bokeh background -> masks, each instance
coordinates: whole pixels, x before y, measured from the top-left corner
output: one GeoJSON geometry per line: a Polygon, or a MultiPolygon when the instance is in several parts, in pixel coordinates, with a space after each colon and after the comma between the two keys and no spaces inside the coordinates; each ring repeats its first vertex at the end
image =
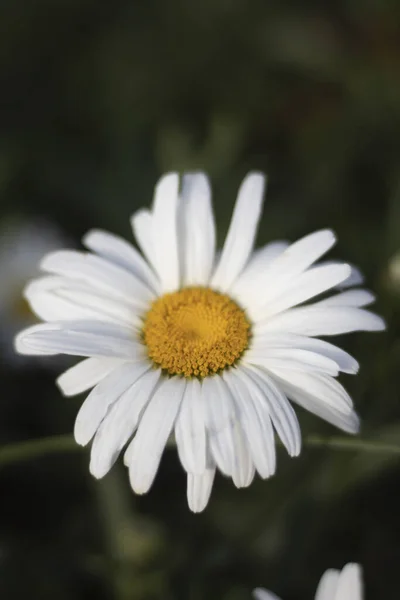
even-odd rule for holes
{"type": "MultiPolygon", "coordinates": [[[[400,389],[400,3],[396,0],[338,0],[326,2],[263,0],[148,1],[118,0],[2,0],[0,7],[0,381],[0,596],[2,600],[154,600],[249,599],[252,588],[263,584],[289,600],[312,598],[320,575],[328,567],[340,568],[349,560],[363,563],[368,598],[398,599],[400,594],[400,389]],[[12,334],[32,318],[20,296],[25,280],[33,275],[38,257],[50,247],[78,246],[81,236],[89,227],[101,227],[130,237],[128,216],[140,206],[150,204],[154,184],[162,171],[205,168],[212,180],[221,241],[226,230],[237,188],[248,169],[261,169],[269,174],[269,190],[258,240],[292,239],[324,226],[335,228],[340,242],[331,255],[358,264],[378,297],[377,311],[388,320],[386,334],[355,334],[340,342],[362,362],[359,376],[343,378],[362,417],[362,439],[392,446],[383,451],[369,446],[363,451],[306,445],[299,459],[290,459],[280,449],[277,475],[268,481],[257,480],[248,490],[236,490],[230,481],[218,476],[210,504],[202,515],[191,515],[185,501],[185,478],[174,450],[166,452],[155,485],[146,497],[134,497],[121,463],[99,483],[89,476],[87,454],[70,440],[74,417],[83,398],[64,399],[54,384],[55,376],[70,363],[67,359],[29,360],[13,356],[12,334]]],[[[299,410],[304,435],[338,436],[334,428],[299,410]]]]}

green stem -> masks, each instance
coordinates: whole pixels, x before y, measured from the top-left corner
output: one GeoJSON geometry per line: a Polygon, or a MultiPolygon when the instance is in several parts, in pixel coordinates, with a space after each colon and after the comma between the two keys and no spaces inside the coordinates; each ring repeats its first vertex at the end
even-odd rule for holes
{"type": "Polygon", "coordinates": [[[17,463],[22,461],[34,459],[51,454],[82,450],[76,443],[72,435],[58,435],[8,444],[0,447],[0,468],[10,464],[17,463]]]}
{"type": "MultiPolygon", "coordinates": [[[[64,435],[54,436],[8,444],[0,447],[0,468],[8,465],[27,460],[30,460],[51,454],[75,451],[81,451],[82,447],[77,444],[72,435],[64,435]]],[[[315,435],[309,435],[303,439],[303,447],[319,447],[332,448],[344,451],[383,453],[395,455],[400,455],[400,444],[386,443],[374,440],[338,436],[326,437],[315,435]]]]}
{"type": "Polygon", "coordinates": [[[334,448],[339,450],[378,453],[382,453],[400,455],[400,445],[391,443],[386,443],[375,440],[367,440],[360,438],[344,437],[338,436],[326,437],[315,435],[309,435],[304,440],[304,446],[317,447],[323,447],[334,448]]]}

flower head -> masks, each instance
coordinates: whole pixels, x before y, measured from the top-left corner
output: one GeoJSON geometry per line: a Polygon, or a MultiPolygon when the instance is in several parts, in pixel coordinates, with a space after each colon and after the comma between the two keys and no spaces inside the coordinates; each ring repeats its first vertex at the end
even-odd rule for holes
{"type": "MultiPolygon", "coordinates": [[[[363,600],[363,588],[361,568],[358,564],[349,563],[340,571],[334,569],[330,569],[325,572],[321,579],[316,592],[315,600],[363,600]]],[[[280,600],[276,595],[264,589],[258,588],[253,593],[255,600],[280,600]]]]}
{"type": "Polygon", "coordinates": [[[237,487],[249,486],[256,470],[265,479],[275,472],[274,429],[292,457],[300,454],[301,438],[298,421],[288,398],[351,434],[358,430],[358,419],[349,396],[336,379],[339,372],[356,373],[359,364],[349,354],[316,336],[385,328],[381,318],[361,308],[375,299],[365,290],[346,290],[307,306],[298,306],[333,288],[359,282],[359,274],[346,264],[332,263],[313,265],[335,244],[335,236],[329,229],[316,232],[291,245],[278,241],[252,252],[262,206],[265,180],[260,173],[249,174],[242,183],[225,243],[220,255],[216,255],[216,237],[209,182],[203,173],[185,175],[180,189],[178,174],[164,175],[156,187],[152,210],[141,210],[132,216],[132,228],[142,254],[126,241],[104,231],[92,230],[82,240],[90,252],[62,251],[51,253],[40,264],[47,275],[28,284],[25,294],[33,309],[46,323],[25,330],[16,338],[17,351],[27,354],[66,354],[88,357],[61,375],[57,381],[65,395],[73,395],[93,388],[80,409],[75,426],[75,439],[84,446],[92,439],[90,470],[98,478],[106,474],[128,441],[125,457],[132,487],[138,493],[147,493],[153,481],[166,443],[173,431],[180,459],[188,475],[188,502],[193,511],[203,510],[208,501],[216,468],[232,479],[237,487]]]}

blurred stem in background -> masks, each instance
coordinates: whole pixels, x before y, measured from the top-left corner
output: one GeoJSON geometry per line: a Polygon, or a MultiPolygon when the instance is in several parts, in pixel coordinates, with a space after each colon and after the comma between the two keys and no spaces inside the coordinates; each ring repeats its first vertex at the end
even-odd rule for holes
{"type": "Polygon", "coordinates": [[[104,530],[104,536],[107,558],[111,568],[110,579],[113,587],[113,597],[117,600],[143,600],[151,596],[161,596],[166,584],[162,571],[154,568],[154,560],[159,556],[163,546],[163,538],[161,530],[133,509],[130,500],[131,495],[121,465],[117,465],[105,478],[96,483],[95,488],[100,516],[100,521],[104,530]]]}
{"type": "MultiPolygon", "coordinates": [[[[8,444],[0,447],[0,468],[17,462],[35,459],[50,454],[85,450],[77,444],[71,435],[67,434],[65,435],[53,436],[8,444]]],[[[400,455],[400,442],[399,444],[369,439],[355,438],[340,436],[332,436],[326,437],[318,435],[308,435],[303,440],[303,446],[308,447],[327,447],[335,450],[359,452],[382,453],[392,455],[400,455]]],[[[122,498],[118,500],[122,503],[122,498]]]]}

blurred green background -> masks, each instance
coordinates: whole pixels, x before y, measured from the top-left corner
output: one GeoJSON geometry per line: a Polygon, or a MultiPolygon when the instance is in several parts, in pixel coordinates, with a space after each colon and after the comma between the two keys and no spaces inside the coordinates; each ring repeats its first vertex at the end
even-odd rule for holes
{"type": "MultiPolygon", "coordinates": [[[[269,174],[269,190],[258,240],[292,239],[327,225],[336,230],[340,242],[331,254],[359,265],[379,299],[376,310],[389,321],[385,334],[356,334],[339,341],[361,361],[360,375],[343,379],[362,417],[362,438],[400,445],[400,254],[400,108],[400,3],[396,0],[328,0],[323,3],[270,0],[134,1],[64,0],[3,0],[0,5],[0,328],[1,332],[0,469],[0,599],[5,600],[153,600],[249,599],[252,587],[267,586],[287,600],[312,599],[321,573],[328,567],[340,568],[349,560],[363,563],[368,599],[398,600],[400,593],[400,456],[392,452],[363,452],[306,446],[298,459],[290,459],[280,449],[277,474],[269,481],[256,480],[248,490],[236,490],[231,482],[218,475],[209,506],[202,515],[191,515],[186,504],[186,481],[174,449],[166,452],[156,481],[148,496],[134,497],[121,463],[99,483],[89,476],[87,453],[62,437],[37,456],[35,442],[17,451],[11,444],[71,433],[75,415],[83,398],[63,399],[53,381],[67,361],[14,358],[11,348],[12,333],[29,317],[19,295],[43,244],[76,245],[88,227],[102,227],[129,237],[129,214],[150,202],[157,177],[166,170],[205,169],[212,179],[220,237],[226,232],[237,187],[248,169],[261,169],[269,174]]],[[[332,427],[298,409],[304,434],[338,435],[332,427]]]]}

